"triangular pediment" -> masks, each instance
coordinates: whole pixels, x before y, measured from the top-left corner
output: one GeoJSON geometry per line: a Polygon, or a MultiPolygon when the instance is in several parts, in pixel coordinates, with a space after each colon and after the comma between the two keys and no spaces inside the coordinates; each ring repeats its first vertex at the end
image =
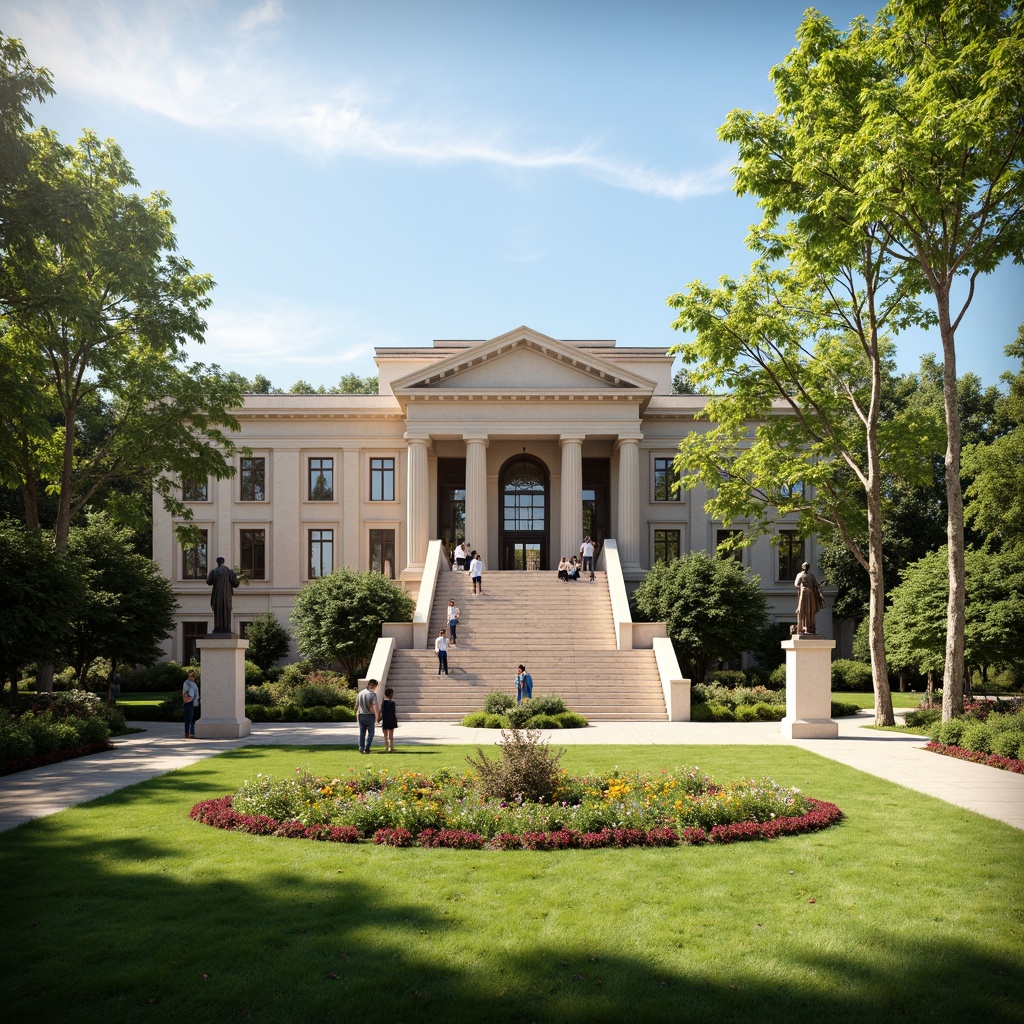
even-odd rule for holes
{"type": "Polygon", "coordinates": [[[654,391],[654,382],[617,366],[613,360],[582,349],[575,345],[558,341],[525,326],[487,341],[473,345],[392,382],[395,395],[407,397],[433,392],[456,392],[478,394],[538,392],[575,394],[608,391],[648,396],[654,391]]]}

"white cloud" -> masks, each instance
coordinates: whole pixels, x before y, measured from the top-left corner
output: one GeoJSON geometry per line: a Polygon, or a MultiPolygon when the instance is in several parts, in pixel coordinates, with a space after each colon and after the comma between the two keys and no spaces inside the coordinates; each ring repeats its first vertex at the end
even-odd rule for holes
{"type": "Polygon", "coordinates": [[[358,81],[328,88],[310,81],[308,69],[282,66],[280,49],[268,50],[274,26],[285,17],[281,0],[261,0],[233,20],[217,19],[218,6],[199,2],[122,4],[111,0],[97,0],[87,5],[67,0],[28,4],[7,13],[5,32],[23,38],[33,61],[51,68],[58,89],[131,105],[182,124],[209,131],[237,131],[259,137],[273,136],[281,143],[320,160],[344,154],[423,163],[475,162],[522,170],[574,170],[611,186],[679,200],[724,191],[730,183],[726,164],[699,172],[668,174],[598,153],[593,143],[535,151],[500,141],[493,132],[453,125],[447,117],[394,115],[395,102],[358,81]]]}

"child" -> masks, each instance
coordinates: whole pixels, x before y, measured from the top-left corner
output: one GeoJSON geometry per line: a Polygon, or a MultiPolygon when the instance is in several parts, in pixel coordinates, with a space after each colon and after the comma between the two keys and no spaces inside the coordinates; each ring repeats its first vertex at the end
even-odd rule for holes
{"type": "Polygon", "coordinates": [[[389,686],[385,691],[385,697],[381,707],[381,720],[382,730],[385,742],[385,753],[394,752],[394,730],[397,726],[396,703],[393,698],[394,690],[389,686]]]}

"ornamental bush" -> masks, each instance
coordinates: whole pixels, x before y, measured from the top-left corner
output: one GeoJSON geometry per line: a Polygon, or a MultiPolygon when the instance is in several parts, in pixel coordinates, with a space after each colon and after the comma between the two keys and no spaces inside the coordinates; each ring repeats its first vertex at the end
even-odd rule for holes
{"type": "Polygon", "coordinates": [[[483,797],[533,802],[553,799],[561,773],[559,762],[564,751],[552,753],[537,731],[521,731],[515,727],[502,731],[501,759],[497,761],[489,760],[481,748],[477,748],[477,758],[467,757],[467,761],[476,771],[478,791],[483,797]]]}
{"type": "Polygon", "coordinates": [[[871,666],[862,662],[845,659],[838,659],[832,662],[831,669],[832,690],[842,692],[870,692],[873,688],[873,682],[871,666]]]}
{"type": "Polygon", "coordinates": [[[485,696],[483,706],[483,711],[491,715],[499,715],[506,712],[515,705],[515,699],[511,694],[503,691],[492,691],[485,696]]]}

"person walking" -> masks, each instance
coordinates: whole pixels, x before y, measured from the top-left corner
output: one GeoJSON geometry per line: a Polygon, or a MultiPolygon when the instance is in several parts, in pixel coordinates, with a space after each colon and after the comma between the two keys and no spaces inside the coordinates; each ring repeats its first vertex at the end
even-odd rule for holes
{"type": "Polygon", "coordinates": [[[478,592],[482,595],[482,577],[483,563],[478,553],[474,550],[471,554],[470,571],[471,580],[473,588],[472,592],[475,596],[478,592]]]}
{"type": "Polygon", "coordinates": [[[589,572],[589,582],[595,582],[594,563],[595,547],[589,535],[585,535],[583,542],[581,545],[579,553],[582,559],[582,572],[589,572]]]}
{"type": "Polygon", "coordinates": [[[519,704],[522,700],[532,698],[532,691],[533,683],[532,678],[526,670],[525,665],[519,664],[516,679],[516,703],[519,704]]]}
{"type": "Polygon", "coordinates": [[[460,609],[456,606],[454,598],[449,600],[446,615],[447,613],[448,629],[450,634],[452,646],[457,646],[457,628],[460,616],[460,609]]]}
{"type": "Polygon", "coordinates": [[[359,753],[369,755],[375,732],[375,725],[380,719],[380,710],[376,690],[378,686],[378,679],[369,679],[365,689],[360,691],[357,698],[357,715],[359,730],[359,753]]]}
{"type": "Polygon", "coordinates": [[[470,556],[470,552],[463,539],[460,540],[454,551],[455,568],[461,571],[467,569],[467,563],[470,556]]]}
{"type": "Polygon", "coordinates": [[[446,635],[446,631],[442,629],[435,641],[435,649],[438,659],[438,677],[443,673],[448,676],[448,641],[446,635]]]}
{"type": "Polygon", "coordinates": [[[182,695],[185,719],[184,720],[184,734],[186,739],[195,739],[194,725],[196,712],[199,706],[200,697],[195,670],[190,670],[182,684],[182,695]]]}
{"type": "Polygon", "coordinates": [[[384,693],[384,699],[381,706],[381,724],[385,745],[385,752],[390,753],[394,751],[394,730],[397,726],[397,720],[396,703],[393,698],[394,692],[393,688],[387,687],[384,693]]]}

